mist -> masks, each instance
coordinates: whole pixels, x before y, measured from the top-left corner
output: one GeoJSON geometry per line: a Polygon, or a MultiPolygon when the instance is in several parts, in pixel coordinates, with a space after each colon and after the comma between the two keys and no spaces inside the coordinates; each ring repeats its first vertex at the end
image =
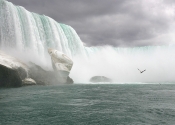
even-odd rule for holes
{"type": "Polygon", "coordinates": [[[35,64],[40,66],[44,69],[49,71],[52,70],[53,70],[51,60],[51,58],[47,51],[44,52],[44,54],[41,54],[29,48],[24,49],[26,50],[21,50],[16,48],[6,47],[1,47],[0,49],[7,54],[12,56],[16,58],[20,61],[26,63],[24,64],[29,64],[30,62],[35,63],[35,64]]]}
{"type": "Polygon", "coordinates": [[[175,70],[175,51],[174,46],[149,46],[145,47],[125,48],[116,48],[107,46],[103,46],[105,47],[94,48],[94,53],[93,50],[89,51],[89,55],[88,59],[86,58],[78,57],[74,58],[74,64],[71,72],[70,75],[74,80],[75,82],[80,83],[85,83],[83,82],[89,83],[89,79],[94,76],[105,76],[111,79],[115,83],[130,83],[135,82],[140,83],[165,82],[170,82],[175,81],[175,76],[174,78],[175,70]],[[141,74],[138,70],[138,69],[143,70],[147,69],[146,70],[145,72],[141,74]]]}
{"type": "MultiPolygon", "coordinates": [[[[89,83],[90,78],[94,76],[104,76],[112,79],[113,84],[138,83],[138,84],[145,83],[157,83],[174,82],[175,80],[174,73],[175,75],[175,48],[174,44],[169,46],[147,46],[143,47],[125,48],[117,48],[110,46],[90,47],[86,47],[87,56],[77,55],[72,58],[73,62],[73,66],[69,76],[73,79],[75,83],[89,83]],[[140,73],[138,69],[147,71],[140,73]]],[[[14,49],[6,47],[0,49],[13,57],[14,56],[25,63],[33,62],[34,63],[41,66],[44,70],[52,70],[51,59],[47,51],[41,55],[29,49],[22,51],[18,49],[14,49]]]]}

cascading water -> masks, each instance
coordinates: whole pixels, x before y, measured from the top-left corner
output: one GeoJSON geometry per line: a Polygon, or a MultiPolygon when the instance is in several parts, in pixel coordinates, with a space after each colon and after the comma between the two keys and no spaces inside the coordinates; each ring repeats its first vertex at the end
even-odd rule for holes
{"type": "Polygon", "coordinates": [[[70,76],[74,79],[75,82],[88,82],[92,76],[105,76],[111,78],[115,82],[162,82],[175,81],[175,46],[166,46],[146,47],[124,48],[117,48],[108,46],[98,47],[84,47],[82,42],[74,29],[67,25],[58,23],[49,17],[30,12],[23,8],[24,7],[15,6],[11,3],[4,0],[0,0],[0,48],[8,53],[26,61],[31,61],[39,64],[43,66],[50,65],[50,58],[47,51],[48,48],[53,48],[63,52],[73,59],[74,63],[70,76]],[[146,71],[141,75],[137,68],[142,70],[146,69],[146,71]]]}
{"type": "Polygon", "coordinates": [[[46,53],[48,48],[53,48],[63,52],[64,53],[71,57],[75,56],[77,54],[85,54],[84,46],[83,45],[80,39],[75,30],[71,27],[67,25],[58,23],[52,19],[44,15],[39,15],[28,11],[22,7],[18,6],[15,6],[11,3],[4,0],[0,0],[0,40],[1,49],[7,48],[14,48],[19,51],[27,53],[32,52],[32,54],[37,55],[41,58],[39,59],[45,58],[46,53]]]}

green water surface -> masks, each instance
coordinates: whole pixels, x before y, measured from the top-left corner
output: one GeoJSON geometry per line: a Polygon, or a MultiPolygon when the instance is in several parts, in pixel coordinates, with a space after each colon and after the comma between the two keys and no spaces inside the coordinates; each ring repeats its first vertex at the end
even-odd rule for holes
{"type": "Polygon", "coordinates": [[[17,88],[4,89],[0,89],[0,125],[175,125],[175,85],[171,84],[165,85],[125,85],[83,85],[75,84],[73,85],[43,86],[33,86],[17,88]]]}

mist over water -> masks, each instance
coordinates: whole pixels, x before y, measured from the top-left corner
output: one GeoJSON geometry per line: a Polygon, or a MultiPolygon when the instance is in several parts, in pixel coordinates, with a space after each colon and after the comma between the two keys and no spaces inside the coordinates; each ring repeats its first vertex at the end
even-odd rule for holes
{"type": "Polygon", "coordinates": [[[45,69],[50,70],[52,69],[50,56],[47,51],[48,48],[52,48],[61,51],[67,55],[73,60],[74,64],[70,74],[74,81],[78,83],[88,83],[90,78],[94,76],[105,76],[111,79],[115,83],[138,82],[174,82],[175,80],[174,74],[175,74],[175,45],[167,46],[149,46],[145,47],[125,48],[117,48],[109,46],[93,47],[85,47],[76,32],[73,28],[67,25],[58,23],[54,20],[47,16],[29,12],[25,8],[13,5],[12,3],[2,0],[0,0],[0,49],[5,52],[20,59],[25,62],[33,62],[41,66],[45,69]],[[146,70],[144,73],[140,74],[138,68],[141,70],[146,70]]]}
{"type": "Polygon", "coordinates": [[[175,70],[175,47],[173,46],[150,46],[146,47],[124,48],[117,48],[106,46],[105,47],[93,48],[89,48],[89,55],[88,59],[77,58],[74,60],[74,64],[73,68],[71,72],[71,76],[78,82],[88,82],[91,77],[94,76],[105,76],[110,78],[115,82],[122,82],[120,83],[129,82],[170,82],[175,81],[175,76],[174,78],[175,70]],[[138,70],[138,67],[141,70],[147,69],[146,70],[142,75],[138,70]]]}
{"type": "Polygon", "coordinates": [[[52,67],[51,58],[47,51],[43,53],[45,54],[41,55],[40,55],[32,50],[31,51],[28,47],[26,50],[20,50],[15,48],[7,47],[2,47],[0,48],[2,52],[5,52],[7,54],[17,58],[17,60],[18,58],[20,62],[21,61],[27,64],[31,62],[36,64],[40,66],[46,70],[53,70],[52,67]]]}

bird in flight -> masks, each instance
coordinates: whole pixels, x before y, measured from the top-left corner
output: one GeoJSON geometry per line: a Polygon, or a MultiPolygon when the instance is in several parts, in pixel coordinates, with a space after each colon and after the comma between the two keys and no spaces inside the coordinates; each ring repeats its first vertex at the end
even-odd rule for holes
{"type": "Polygon", "coordinates": [[[140,72],[141,73],[145,72],[146,70],[146,69],[142,71],[141,71],[138,69],[140,72]]]}

